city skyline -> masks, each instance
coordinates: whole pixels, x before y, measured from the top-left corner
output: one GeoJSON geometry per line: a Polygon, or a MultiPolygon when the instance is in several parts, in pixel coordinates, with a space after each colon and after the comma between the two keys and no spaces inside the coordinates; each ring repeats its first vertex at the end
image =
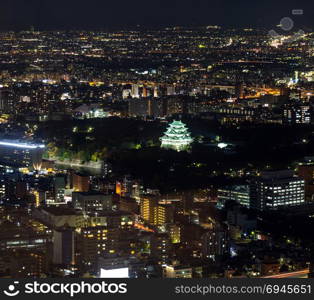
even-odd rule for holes
{"type": "Polygon", "coordinates": [[[105,1],[3,1],[0,13],[0,28],[11,28],[0,32],[0,278],[155,278],[314,278],[314,31],[311,27],[313,4],[291,1],[280,4],[219,1],[153,1],[149,4],[140,0],[126,3],[105,1]]]}

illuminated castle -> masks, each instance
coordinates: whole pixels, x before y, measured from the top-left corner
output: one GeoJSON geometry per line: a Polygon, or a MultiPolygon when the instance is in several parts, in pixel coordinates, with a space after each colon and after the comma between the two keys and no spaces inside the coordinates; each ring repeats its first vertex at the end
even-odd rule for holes
{"type": "Polygon", "coordinates": [[[190,145],[193,141],[193,139],[190,134],[185,124],[180,121],[173,121],[169,126],[163,137],[161,139],[161,143],[162,141],[161,147],[167,149],[172,149],[178,151],[184,151],[188,150],[190,145]]]}

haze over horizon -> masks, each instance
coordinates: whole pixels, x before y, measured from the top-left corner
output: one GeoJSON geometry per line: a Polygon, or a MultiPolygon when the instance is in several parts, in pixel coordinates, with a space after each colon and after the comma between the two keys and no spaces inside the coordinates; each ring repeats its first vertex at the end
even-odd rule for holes
{"type": "Polygon", "coordinates": [[[155,27],[177,25],[217,25],[231,27],[265,27],[271,29],[284,17],[292,17],[297,26],[307,27],[312,30],[314,26],[314,4],[304,0],[271,1],[267,0],[259,3],[247,0],[234,1],[228,0],[193,0],[173,0],[169,1],[163,0],[148,1],[140,0],[129,1],[121,0],[112,1],[92,0],[87,1],[79,0],[56,1],[36,0],[2,0],[0,15],[0,30],[23,30],[28,29],[32,26],[37,30],[55,30],[88,29],[86,30],[113,28],[130,28],[138,25],[150,27],[155,27]],[[292,16],[292,9],[304,9],[304,16],[292,16]]]}

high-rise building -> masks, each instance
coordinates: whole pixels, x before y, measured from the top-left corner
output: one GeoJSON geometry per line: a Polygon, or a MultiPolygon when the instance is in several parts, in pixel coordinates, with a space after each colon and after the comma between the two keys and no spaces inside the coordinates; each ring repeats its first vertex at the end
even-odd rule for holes
{"type": "Polygon", "coordinates": [[[86,222],[86,219],[82,211],[75,210],[64,205],[58,206],[42,207],[33,210],[33,216],[37,219],[48,225],[49,227],[56,228],[67,226],[77,229],[85,226],[86,222]]]}
{"type": "Polygon", "coordinates": [[[243,99],[244,97],[244,84],[243,82],[239,82],[239,80],[236,84],[235,89],[235,97],[238,99],[243,99]]]}
{"type": "Polygon", "coordinates": [[[174,213],[173,208],[171,205],[157,205],[154,209],[153,223],[151,224],[158,226],[173,222],[173,217],[174,213]]]}
{"type": "Polygon", "coordinates": [[[101,226],[106,226],[110,228],[114,228],[129,229],[133,227],[134,223],[134,214],[119,210],[114,210],[110,211],[100,211],[92,213],[85,215],[86,221],[86,227],[101,226]]]}
{"type": "Polygon", "coordinates": [[[139,90],[139,86],[136,84],[132,84],[131,94],[132,98],[138,98],[140,97],[139,90]]]}
{"type": "Polygon", "coordinates": [[[171,116],[175,114],[183,114],[187,112],[187,102],[185,98],[174,96],[168,96],[164,101],[164,111],[166,116],[171,116]]]}
{"type": "Polygon", "coordinates": [[[122,196],[129,197],[132,195],[133,181],[130,177],[131,176],[125,176],[122,183],[122,196]]]}
{"type": "Polygon", "coordinates": [[[120,233],[120,228],[112,228],[105,226],[97,226],[95,227],[90,227],[82,228],[81,232],[78,238],[78,241],[80,245],[82,261],[84,265],[89,266],[94,266],[97,262],[97,258],[106,254],[113,254],[118,252],[119,239],[120,233]]]}
{"type": "Polygon", "coordinates": [[[188,191],[184,191],[182,197],[182,203],[183,209],[185,212],[189,212],[192,208],[193,210],[194,202],[194,192],[189,190],[188,191]]]}
{"type": "Polygon", "coordinates": [[[28,249],[46,251],[48,243],[51,242],[51,231],[47,230],[35,230],[34,227],[28,226],[21,226],[20,222],[3,221],[0,225],[0,251],[5,251],[9,249],[11,250],[28,249]]]}
{"type": "Polygon", "coordinates": [[[140,195],[140,184],[138,181],[134,180],[129,176],[125,176],[122,182],[116,182],[116,194],[117,194],[124,197],[129,197],[133,198],[138,199],[140,195]]]}
{"type": "Polygon", "coordinates": [[[146,86],[144,86],[143,89],[142,96],[143,98],[147,98],[149,94],[149,92],[146,86]]]}
{"type": "Polygon", "coordinates": [[[73,228],[70,227],[65,225],[65,226],[55,229],[53,233],[53,263],[57,265],[66,265],[66,266],[75,264],[75,260],[74,239],[74,232],[73,228]]]}
{"type": "Polygon", "coordinates": [[[172,149],[178,151],[184,151],[188,150],[189,147],[193,141],[193,139],[190,134],[185,124],[180,121],[173,121],[169,126],[163,137],[161,139],[161,143],[162,141],[161,147],[167,149],[172,149]]]}
{"type": "Polygon", "coordinates": [[[164,101],[161,99],[157,99],[149,98],[148,101],[148,115],[151,117],[156,118],[160,118],[164,117],[165,113],[164,112],[164,101]]]}
{"type": "Polygon", "coordinates": [[[121,198],[119,202],[119,209],[123,211],[132,213],[137,214],[139,214],[139,206],[136,200],[131,198],[121,198]]]}
{"type": "Polygon", "coordinates": [[[171,205],[165,204],[159,204],[158,202],[158,198],[154,197],[145,197],[147,198],[142,198],[140,201],[140,210],[142,219],[146,221],[152,225],[158,226],[167,224],[173,222],[173,217],[174,213],[173,208],[171,205]]]}
{"type": "Polygon", "coordinates": [[[144,118],[148,116],[149,114],[149,99],[140,99],[132,98],[134,99],[130,99],[128,103],[129,105],[129,116],[134,117],[142,117],[144,118]]]}
{"type": "Polygon", "coordinates": [[[155,223],[154,222],[154,215],[155,209],[158,205],[158,199],[157,197],[149,196],[151,197],[146,197],[141,199],[140,202],[140,210],[141,218],[151,224],[155,223]]]}
{"type": "Polygon", "coordinates": [[[120,196],[122,196],[122,183],[120,182],[116,182],[115,189],[115,193],[120,196]]]}
{"type": "Polygon", "coordinates": [[[89,176],[78,173],[74,173],[73,176],[73,188],[75,192],[88,192],[90,189],[90,180],[89,176]]]}
{"type": "Polygon", "coordinates": [[[173,244],[177,244],[181,242],[181,228],[180,224],[167,224],[167,232],[169,232],[169,236],[173,244]]]}
{"type": "Polygon", "coordinates": [[[14,250],[10,250],[2,252],[0,256],[0,273],[2,277],[19,278],[38,278],[44,274],[48,272],[48,260],[47,254],[43,251],[39,251],[25,248],[27,249],[14,250]]]}
{"type": "Polygon", "coordinates": [[[157,259],[159,264],[165,264],[169,263],[170,260],[172,255],[172,246],[171,241],[167,233],[159,233],[158,234],[154,234],[152,237],[151,244],[151,256],[157,259]]]}
{"type": "Polygon", "coordinates": [[[311,122],[311,110],[309,105],[290,105],[286,107],[285,107],[283,111],[283,122],[289,124],[310,124],[311,122]]]}
{"type": "Polygon", "coordinates": [[[159,118],[164,116],[163,101],[158,99],[148,98],[144,98],[146,99],[130,99],[128,103],[129,103],[129,116],[134,117],[140,117],[144,118],[149,117],[159,118]]]}
{"type": "Polygon", "coordinates": [[[158,86],[155,86],[154,89],[154,93],[153,94],[154,98],[158,98],[159,96],[159,91],[158,86]]]}
{"type": "Polygon", "coordinates": [[[274,210],[279,209],[285,207],[302,205],[305,201],[305,184],[304,180],[298,177],[294,176],[293,171],[288,170],[286,171],[271,171],[263,172],[261,176],[257,177],[251,181],[250,188],[250,196],[251,202],[250,204],[251,208],[259,210],[267,210],[269,209],[274,210]]]}
{"type": "Polygon", "coordinates": [[[2,198],[5,197],[6,193],[6,180],[2,178],[0,178],[0,201],[2,201],[2,198]]]}
{"type": "Polygon", "coordinates": [[[301,162],[298,166],[298,170],[297,172],[299,177],[305,181],[305,191],[306,197],[311,201],[314,194],[314,157],[306,157],[303,162],[301,162]]]}
{"type": "Polygon", "coordinates": [[[15,112],[16,110],[14,103],[14,99],[13,94],[10,90],[4,89],[0,89],[0,112],[10,114],[15,112]]]}
{"type": "Polygon", "coordinates": [[[54,176],[54,188],[55,200],[57,203],[64,202],[65,190],[66,183],[65,178],[65,176],[61,174],[54,176]]]}
{"type": "Polygon", "coordinates": [[[229,253],[229,244],[228,229],[226,225],[222,224],[215,224],[212,229],[205,233],[202,237],[202,253],[204,258],[209,258],[213,260],[216,260],[217,258],[229,253]]]}
{"type": "Polygon", "coordinates": [[[107,195],[102,193],[96,192],[89,192],[85,193],[77,192],[73,192],[72,195],[72,200],[74,208],[79,209],[80,209],[85,213],[90,213],[100,211],[112,210],[112,195],[107,195]]]}

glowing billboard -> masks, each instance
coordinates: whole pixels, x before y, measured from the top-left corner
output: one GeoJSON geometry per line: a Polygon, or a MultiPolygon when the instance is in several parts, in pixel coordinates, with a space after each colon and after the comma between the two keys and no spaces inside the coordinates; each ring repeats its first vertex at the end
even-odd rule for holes
{"type": "Polygon", "coordinates": [[[101,269],[100,272],[100,278],[129,278],[129,269],[127,268],[119,268],[117,269],[101,269]]]}

